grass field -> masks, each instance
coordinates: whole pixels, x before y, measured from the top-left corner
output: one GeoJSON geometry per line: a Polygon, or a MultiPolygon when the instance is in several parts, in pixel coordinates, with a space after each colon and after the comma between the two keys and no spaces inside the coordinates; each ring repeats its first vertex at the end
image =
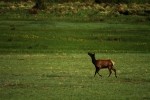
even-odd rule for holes
{"type": "Polygon", "coordinates": [[[26,10],[7,10],[3,13],[0,8],[0,80],[0,99],[5,100],[150,100],[150,63],[150,28],[149,17],[132,15],[130,16],[102,16],[103,21],[89,20],[88,17],[79,16],[75,17],[66,17],[59,16],[55,17],[52,15],[42,12],[36,15],[29,15],[26,10]],[[101,79],[98,75],[94,78],[94,72],[95,70],[90,58],[87,54],[87,52],[96,52],[96,58],[109,58],[115,61],[115,67],[117,70],[117,74],[118,78],[115,78],[114,73],[108,79],[108,69],[99,71],[103,77],[101,79]]]}
{"type": "Polygon", "coordinates": [[[78,53],[84,53],[89,51],[94,52],[149,52],[150,50],[150,45],[149,47],[150,41],[150,33],[149,35],[150,29],[149,24],[130,24],[132,23],[124,24],[103,23],[89,22],[74,22],[58,21],[60,22],[54,21],[42,21],[17,21],[5,20],[0,22],[1,34],[0,45],[0,49],[1,53],[19,53],[17,52],[24,53],[28,52],[31,53],[44,53],[48,52],[53,53],[53,52],[60,53],[58,52],[73,53],[71,52],[78,53]]]}
{"type": "Polygon", "coordinates": [[[150,79],[149,75],[150,65],[149,61],[150,57],[150,54],[140,53],[128,53],[106,54],[97,54],[97,58],[100,57],[104,58],[108,57],[113,59],[116,63],[116,67],[118,76],[116,79],[113,72],[112,76],[108,79],[108,70],[101,70],[102,78],[98,76],[94,77],[94,68],[92,64],[90,59],[87,54],[76,54],[20,54],[4,55],[0,55],[1,62],[0,63],[1,70],[0,73],[1,73],[0,77],[1,81],[0,86],[1,84],[0,90],[1,88],[0,97],[4,100],[27,100],[25,99],[34,100],[45,100],[49,99],[54,100],[58,99],[67,100],[71,99],[72,100],[78,100],[80,99],[85,100],[89,100],[93,99],[98,100],[100,99],[105,100],[131,100],[135,99],[140,100],[150,100],[150,91],[149,93],[150,85],[150,79]]]}

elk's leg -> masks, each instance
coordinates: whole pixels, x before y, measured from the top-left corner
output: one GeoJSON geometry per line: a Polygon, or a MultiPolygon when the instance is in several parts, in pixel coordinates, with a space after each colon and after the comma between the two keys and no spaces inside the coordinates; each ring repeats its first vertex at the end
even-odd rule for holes
{"type": "Polygon", "coordinates": [[[98,75],[102,77],[103,76],[99,74],[99,69],[96,69],[95,71],[94,78],[97,72],[98,74],[98,75]]]}
{"type": "Polygon", "coordinates": [[[97,71],[95,70],[94,78],[96,75],[97,71]]]}
{"type": "Polygon", "coordinates": [[[110,68],[108,68],[109,72],[109,76],[108,76],[109,78],[112,72],[110,68]]]}
{"type": "Polygon", "coordinates": [[[116,71],[117,70],[113,68],[112,70],[115,72],[115,76],[117,79],[116,71]]]}
{"type": "Polygon", "coordinates": [[[98,73],[100,72],[97,72],[100,77],[101,77],[103,76],[98,73]]]}

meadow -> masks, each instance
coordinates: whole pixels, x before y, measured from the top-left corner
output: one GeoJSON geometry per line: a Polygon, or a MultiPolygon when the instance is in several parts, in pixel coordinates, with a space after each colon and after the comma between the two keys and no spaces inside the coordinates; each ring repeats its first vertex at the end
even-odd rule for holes
{"type": "MultiPolygon", "coordinates": [[[[30,14],[24,9],[8,9],[4,10],[0,10],[0,75],[0,98],[3,100],[52,100],[119,100],[150,100],[150,63],[150,56],[150,28],[149,17],[133,15],[126,16],[122,15],[116,16],[101,16],[100,20],[96,17],[85,17],[82,15],[74,15],[62,16],[46,13],[42,11],[35,15],[30,14]],[[100,73],[103,77],[102,78],[98,76],[94,77],[94,73],[95,69],[87,52],[96,52],[96,58],[100,58],[104,59],[108,58],[115,61],[115,67],[117,70],[117,74],[118,78],[115,78],[114,73],[108,79],[108,70],[101,70],[100,73]]],[[[7,5],[1,4],[0,6],[5,6],[7,5]]]]}
{"type": "Polygon", "coordinates": [[[140,53],[122,53],[110,54],[100,53],[96,55],[97,59],[99,57],[104,58],[108,57],[114,60],[116,63],[115,68],[116,66],[118,78],[115,78],[114,73],[108,79],[108,70],[101,70],[100,72],[103,77],[102,78],[98,76],[94,77],[94,72],[95,70],[92,64],[90,59],[87,54],[71,53],[73,54],[22,54],[4,55],[0,55],[1,62],[0,63],[1,67],[0,76],[1,81],[0,86],[1,91],[0,96],[3,100],[27,100],[25,99],[34,100],[48,100],[46,99],[56,100],[60,99],[65,100],[78,100],[80,99],[85,100],[89,100],[93,99],[98,100],[102,99],[103,100],[130,100],[134,99],[141,100],[141,99],[146,100],[150,100],[150,94],[149,90],[150,84],[149,71],[150,69],[149,64],[150,54],[140,53]]]}

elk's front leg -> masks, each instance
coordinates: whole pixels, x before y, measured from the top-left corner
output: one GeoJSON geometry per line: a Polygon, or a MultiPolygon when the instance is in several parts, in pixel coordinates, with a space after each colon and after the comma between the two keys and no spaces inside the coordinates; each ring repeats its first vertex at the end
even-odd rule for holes
{"type": "Polygon", "coordinates": [[[102,77],[103,76],[99,74],[99,70],[101,69],[96,69],[95,71],[94,78],[97,72],[98,74],[98,75],[102,77]]]}

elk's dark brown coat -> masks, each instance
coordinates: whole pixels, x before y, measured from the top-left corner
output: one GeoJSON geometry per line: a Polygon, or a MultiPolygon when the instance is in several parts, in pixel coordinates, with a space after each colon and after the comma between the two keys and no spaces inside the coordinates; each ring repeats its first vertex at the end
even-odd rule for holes
{"type": "Polygon", "coordinates": [[[97,73],[98,73],[99,76],[101,76],[99,73],[100,69],[108,68],[109,72],[109,76],[108,77],[111,75],[112,71],[113,70],[115,74],[115,76],[117,79],[116,70],[114,67],[114,62],[110,59],[103,60],[101,59],[96,60],[95,57],[95,53],[88,53],[88,55],[91,57],[92,61],[93,65],[94,64],[96,70],[95,71],[94,78],[97,73]]]}

